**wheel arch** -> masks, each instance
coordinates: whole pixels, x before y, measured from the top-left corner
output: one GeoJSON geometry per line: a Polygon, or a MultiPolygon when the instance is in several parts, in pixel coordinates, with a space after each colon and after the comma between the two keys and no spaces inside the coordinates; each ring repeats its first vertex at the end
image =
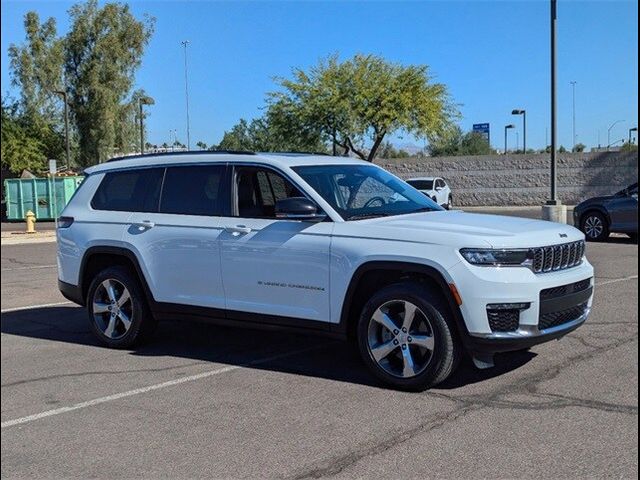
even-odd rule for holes
{"type": "Polygon", "coordinates": [[[79,285],[82,295],[82,300],[86,302],[86,296],[93,277],[100,271],[110,266],[121,265],[130,268],[139,280],[150,306],[155,303],[154,299],[143,271],[137,257],[134,252],[126,248],[111,246],[96,246],[88,248],[83,256],[79,272],[79,285]]]}
{"type": "Polygon", "coordinates": [[[578,226],[581,228],[584,220],[587,215],[593,212],[599,213],[603,215],[609,226],[611,225],[611,219],[609,213],[605,207],[601,205],[589,205],[591,206],[585,207],[584,211],[580,213],[578,226]]]}
{"type": "Polygon", "coordinates": [[[398,261],[375,261],[367,262],[359,266],[352,276],[343,299],[338,327],[340,333],[349,337],[353,337],[360,311],[372,293],[383,287],[405,279],[413,279],[436,288],[444,299],[455,322],[457,333],[464,342],[468,335],[468,331],[458,304],[453,295],[449,283],[441,272],[435,267],[418,263],[398,261]]]}

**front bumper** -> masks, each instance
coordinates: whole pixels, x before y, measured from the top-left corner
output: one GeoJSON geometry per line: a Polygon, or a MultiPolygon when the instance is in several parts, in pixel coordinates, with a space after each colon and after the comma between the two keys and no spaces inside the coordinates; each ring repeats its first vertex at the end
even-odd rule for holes
{"type": "Polygon", "coordinates": [[[518,350],[559,338],[576,329],[585,322],[591,310],[593,298],[593,268],[585,258],[580,265],[569,269],[537,274],[526,268],[520,267],[477,267],[462,261],[449,271],[462,298],[461,312],[467,331],[464,340],[466,348],[473,352],[491,353],[518,350]],[[488,310],[492,304],[518,304],[529,305],[518,313],[517,327],[510,331],[493,331],[489,321],[488,310]],[[588,288],[549,299],[541,297],[541,291],[583,282],[588,283],[588,288]],[[575,317],[569,316],[557,324],[542,323],[547,314],[570,312],[575,311],[575,317]],[[550,325],[545,327],[539,325],[550,325]]]}

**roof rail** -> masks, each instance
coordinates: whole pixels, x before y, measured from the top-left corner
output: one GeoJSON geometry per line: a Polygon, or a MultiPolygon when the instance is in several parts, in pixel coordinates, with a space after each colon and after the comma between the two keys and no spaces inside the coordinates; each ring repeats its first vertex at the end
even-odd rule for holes
{"type": "Polygon", "coordinates": [[[106,161],[108,162],[151,157],[187,155],[222,154],[251,155],[255,155],[255,152],[251,151],[219,150],[195,150],[193,151],[186,151],[166,152],[150,153],[130,155],[126,156],[114,157],[106,161]]]}
{"type": "Polygon", "coordinates": [[[261,155],[269,155],[292,156],[303,156],[307,155],[328,156],[333,156],[330,154],[325,152],[303,151],[285,151],[283,152],[277,151],[273,152],[255,152],[261,155]]]}

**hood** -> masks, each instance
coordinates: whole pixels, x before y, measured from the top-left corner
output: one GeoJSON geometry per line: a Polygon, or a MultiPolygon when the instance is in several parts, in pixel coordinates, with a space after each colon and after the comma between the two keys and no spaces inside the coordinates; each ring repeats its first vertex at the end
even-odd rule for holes
{"type": "Polygon", "coordinates": [[[382,229],[393,229],[396,237],[413,238],[420,232],[422,238],[430,243],[444,243],[456,246],[489,246],[493,248],[527,248],[559,244],[584,239],[582,232],[569,225],[546,221],[515,217],[485,214],[468,213],[460,211],[436,211],[391,217],[385,217],[360,221],[365,224],[382,229]]]}
{"type": "Polygon", "coordinates": [[[583,201],[575,208],[582,208],[583,206],[590,205],[598,203],[603,203],[614,199],[615,198],[620,197],[616,195],[609,195],[607,196],[603,196],[593,197],[583,201]]]}

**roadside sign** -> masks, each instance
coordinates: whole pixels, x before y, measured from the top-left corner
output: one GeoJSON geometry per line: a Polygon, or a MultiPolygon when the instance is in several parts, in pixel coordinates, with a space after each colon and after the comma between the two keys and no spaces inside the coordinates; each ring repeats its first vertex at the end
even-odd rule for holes
{"type": "Polygon", "coordinates": [[[50,159],[49,162],[49,172],[51,175],[55,175],[57,172],[57,163],[55,159],[50,159]]]}
{"type": "Polygon", "coordinates": [[[487,143],[491,144],[490,143],[490,124],[488,123],[480,123],[478,124],[473,124],[472,131],[475,132],[479,133],[486,139],[487,143]]]}

